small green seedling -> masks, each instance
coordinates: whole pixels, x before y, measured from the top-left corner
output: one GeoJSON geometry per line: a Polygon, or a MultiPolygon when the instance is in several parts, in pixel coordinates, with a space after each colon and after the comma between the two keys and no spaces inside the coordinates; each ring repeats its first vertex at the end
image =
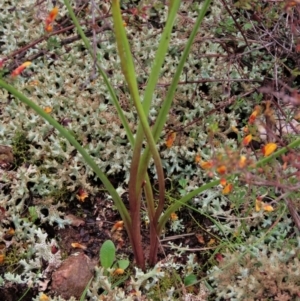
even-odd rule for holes
{"type": "Polygon", "coordinates": [[[197,283],[197,279],[196,275],[192,274],[190,274],[184,278],[184,285],[186,286],[190,286],[196,283],[197,283]]]}
{"type": "Polygon", "coordinates": [[[117,269],[115,270],[121,269],[124,271],[129,265],[129,261],[125,259],[123,259],[115,261],[116,249],[114,243],[110,240],[106,240],[101,247],[100,252],[100,260],[101,266],[105,269],[107,274],[109,274],[108,273],[107,269],[112,268],[117,269]]]}
{"type": "Polygon", "coordinates": [[[187,194],[186,189],[185,189],[187,185],[187,180],[183,178],[182,177],[179,181],[179,186],[180,184],[179,191],[180,195],[183,196],[187,194]]]}

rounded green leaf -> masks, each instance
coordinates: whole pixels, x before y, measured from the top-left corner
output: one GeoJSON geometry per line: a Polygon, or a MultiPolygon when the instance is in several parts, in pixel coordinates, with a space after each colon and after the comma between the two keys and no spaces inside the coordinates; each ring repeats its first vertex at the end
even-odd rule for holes
{"type": "Polygon", "coordinates": [[[102,267],[106,268],[110,268],[112,265],[115,259],[115,253],[116,251],[114,243],[110,240],[106,240],[102,245],[100,251],[100,262],[102,267]]]}
{"type": "Polygon", "coordinates": [[[196,275],[192,274],[189,275],[184,278],[184,285],[187,286],[193,285],[193,284],[197,282],[197,278],[196,275]]]}
{"type": "Polygon", "coordinates": [[[122,260],[118,260],[117,262],[118,268],[125,270],[129,265],[129,260],[123,259],[122,260]]]}

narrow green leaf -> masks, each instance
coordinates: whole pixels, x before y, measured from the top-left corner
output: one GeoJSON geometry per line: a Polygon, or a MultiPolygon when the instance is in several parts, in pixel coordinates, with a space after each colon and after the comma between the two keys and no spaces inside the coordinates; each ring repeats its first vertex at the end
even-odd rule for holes
{"type": "Polygon", "coordinates": [[[89,281],[84,290],[81,296],[79,301],[84,301],[88,290],[93,279],[93,276],[89,281]]]}
{"type": "Polygon", "coordinates": [[[82,156],[87,164],[88,164],[101,180],[103,184],[109,192],[113,199],[117,208],[120,213],[126,229],[129,229],[131,226],[131,221],[129,213],[119,195],[116,190],[110,182],[107,177],[101,170],[93,159],[66,128],[62,126],[54,119],[48,114],[44,112],[44,110],[20,92],[18,90],[1,79],[0,80],[0,86],[9,92],[22,102],[27,105],[51,125],[65,138],[73,145],[82,156]]]}

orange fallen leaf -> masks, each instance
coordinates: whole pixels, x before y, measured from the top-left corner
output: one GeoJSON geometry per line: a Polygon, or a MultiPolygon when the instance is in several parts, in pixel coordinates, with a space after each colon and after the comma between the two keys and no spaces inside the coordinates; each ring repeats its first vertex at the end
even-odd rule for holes
{"type": "Polygon", "coordinates": [[[88,193],[83,189],[81,187],[78,191],[77,195],[76,196],[76,197],[79,201],[84,202],[85,200],[88,196],[88,193]]]}
{"type": "Polygon", "coordinates": [[[209,247],[215,244],[216,242],[217,241],[213,238],[211,238],[207,244],[208,247],[209,245],[209,247]]]}
{"type": "Polygon", "coordinates": [[[221,165],[223,166],[219,166],[216,170],[220,175],[224,175],[226,173],[227,169],[225,165],[221,165]]]}
{"type": "Polygon", "coordinates": [[[173,132],[168,133],[165,143],[165,145],[168,147],[166,148],[171,148],[176,138],[176,132],[175,132],[171,131],[173,132]]]}
{"type": "Polygon", "coordinates": [[[111,230],[111,232],[119,231],[123,230],[124,224],[124,222],[123,221],[119,221],[115,223],[111,230]]]}
{"type": "Polygon", "coordinates": [[[206,169],[211,169],[213,166],[213,162],[211,161],[201,161],[200,163],[200,167],[203,169],[208,170],[206,169]]]}
{"type": "Polygon", "coordinates": [[[0,254],[0,265],[3,264],[5,259],[5,255],[4,254],[0,254]]]}
{"type": "Polygon", "coordinates": [[[11,236],[13,236],[15,233],[15,231],[11,226],[8,231],[5,233],[11,236]]]}
{"type": "Polygon", "coordinates": [[[239,132],[239,130],[234,126],[231,127],[231,128],[234,133],[238,134],[239,132]]]}
{"type": "Polygon", "coordinates": [[[199,154],[198,153],[195,157],[195,163],[199,163],[201,160],[201,158],[199,154]]]}
{"type": "Polygon", "coordinates": [[[261,198],[258,197],[255,201],[255,211],[258,212],[260,211],[262,207],[262,203],[261,198]]]}
{"type": "Polygon", "coordinates": [[[220,178],[220,184],[224,187],[225,187],[227,183],[226,179],[222,178],[221,180],[220,178]]]}
{"type": "Polygon", "coordinates": [[[178,217],[176,213],[174,212],[172,213],[171,213],[170,217],[172,221],[174,221],[178,220],[178,217]]]}
{"type": "Polygon", "coordinates": [[[45,30],[48,32],[52,32],[53,31],[53,27],[50,23],[49,25],[45,25],[45,30]]]}
{"type": "Polygon", "coordinates": [[[267,212],[271,212],[274,211],[274,208],[269,204],[263,204],[263,210],[267,212]]]}
{"type": "Polygon", "coordinates": [[[44,108],[44,112],[48,114],[52,112],[52,108],[47,106],[47,107],[44,108]]]}
{"type": "Polygon", "coordinates": [[[196,237],[199,243],[204,244],[205,242],[203,235],[199,234],[195,234],[196,237]]]}
{"type": "Polygon", "coordinates": [[[262,197],[257,197],[257,199],[255,201],[255,208],[256,212],[258,212],[262,210],[267,212],[271,212],[275,210],[274,209],[270,204],[267,204],[262,201],[262,197]]]}
{"type": "Polygon", "coordinates": [[[272,154],[277,148],[277,144],[275,143],[270,143],[266,144],[264,147],[263,145],[262,151],[263,155],[265,156],[263,157],[266,157],[272,154]]]}
{"type": "Polygon", "coordinates": [[[253,124],[258,114],[257,111],[256,111],[252,112],[252,113],[249,118],[249,123],[252,124],[253,124]]]}
{"type": "Polygon", "coordinates": [[[249,123],[252,124],[253,124],[256,119],[256,117],[260,115],[261,111],[261,107],[257,105],[254,110],[251,114],[249,118],[249,123]]]}
{"type": "Polygon", "coordinates": [[[51,32],[53,29],[52,24],[57,16],[58,14],[58,12],[59,10],[57,6],[53,8],[50,12],[48,16],[45,21],[45,29],[47,32],[51,32]]]}
{"type": "Polygon", "coordinates": [[[75,248],[86,250],[87,248],[87,247],[79,243],[75,242],[76,243],[71,243],[71,245],[74,249],[75,248]]]}
{"type": "Polygon", "coordinates": [[[57,6],[55,6],[50,12],[47,18],[50,22],[53,22],[55,19],[57,15],[59,10],[57,6]]]}
{"type": "Polygon", "coordinates": [[[253,135],[249,134],[245,137],[244,138],[242,142],[243,146],[248,146],[249,144],[252,140],[252,136],[253,135]]]}
{"type": "Polygon", "coordinates": [[[233,189],[233,185],[231,183],[227,184],[224,188],[223,187],[222,194],[226,195],[230,193],[230,191],[231,193],[233,189]]]}
{"type": "Polygon", "coordinates": [[[124,269],[119,268],[117,269],[113,272],[113,275],[120,275],[124,274],[124,269]]]}
{"type": "Polygon", "coordinates": [[[239,160],[238,164],[240,168],[244,168],[246,166],[246,162],[247,160],[246,156],[242,155],[239,160]]]}
{"type": "Polygon", "coordinates": [[[18,76],[24,69],[31,65],[31,63],[32,62],[28,61],[26,62],[25,62],[14,70],[12,71],[11,76],[14,77],[18,76]]]}

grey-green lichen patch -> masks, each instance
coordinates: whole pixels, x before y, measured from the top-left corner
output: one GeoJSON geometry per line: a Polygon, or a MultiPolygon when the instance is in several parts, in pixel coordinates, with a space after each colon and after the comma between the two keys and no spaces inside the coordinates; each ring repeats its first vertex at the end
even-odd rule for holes
{"type": "Polygon", "coordinates": [[[253,246],[254,240],[249,239],[248,245],[251,250],[249,254],[241,257],[241,253],[246,250],[240,249],[232,254],[228,252],[224,254],[224,257],[218,267],[214,267],[210,272],[210,279],[216,289],[215,292],[216,296],[215,300],[222,300],[222,298],[229,298],[232,300],[257,300],[257,298],[275,298],[275,300],[297,300],[299,284],[299,241],[293,245],[281,246],[276,247],[272,245],[261,244],[257,246],[253,246]],[[226,265],[226,272],[223,270],[226,265]]]}

